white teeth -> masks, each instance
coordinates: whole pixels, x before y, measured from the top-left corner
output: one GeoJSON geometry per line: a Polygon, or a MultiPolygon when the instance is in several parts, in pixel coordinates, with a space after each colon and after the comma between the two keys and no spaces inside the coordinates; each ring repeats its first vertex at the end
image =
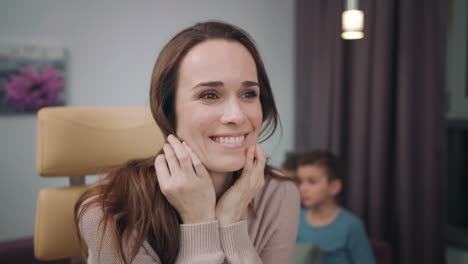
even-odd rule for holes
{"type": "Polygon", "coordinates": [[[214,137],[214,140],[220,143],[225,144],[236,144],[240,143],[244,141],[244,136],[240,136],[238,137],[214,137]]]}

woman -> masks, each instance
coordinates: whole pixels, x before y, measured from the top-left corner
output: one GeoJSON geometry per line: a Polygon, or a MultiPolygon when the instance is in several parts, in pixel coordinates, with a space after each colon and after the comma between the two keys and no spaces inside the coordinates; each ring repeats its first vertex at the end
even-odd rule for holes
{"type": "Polygon", "coordinates": [[[150,96],[152,114],[163,133],[167,138],[167,143],[155,158],[131,161],[109,173],[107,177],[93,186],[80,199],[75,208],[76,222],[81,236],[88,247],[88,263],[289,263],[295,242],[299,209],[299,194],[293,182],[281,180],[266,164],[266,155],[257,143],[262,124],[262,132],[268,132],[266,139],[274,132],[278,122],[278,116],[268,78],[257,50],[247,33],[233,26],[217,22],[207,22],[195,25],[177,34],[162,50],[153,71],[150,96]]]}

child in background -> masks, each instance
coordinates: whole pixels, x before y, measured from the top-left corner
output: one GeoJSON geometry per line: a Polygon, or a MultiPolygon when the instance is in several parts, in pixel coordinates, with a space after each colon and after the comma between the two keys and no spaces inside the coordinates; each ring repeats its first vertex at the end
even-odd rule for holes
{"type": "Polygon", "coordinates": [[[360,219],[349,211],[339,205],[336,199],[342,189],[342,181],[340,177],[338,160],[336,156],[329,152],[321,151],[303,153],[298,157],[296,175],[299,182],[299,188],[301,196],[301,201],[304,208],[301,209],[297,242],[306,242],[318,244],[324,256],[324,264],[345,264],[349,263],[362,264],[374,264],[375,260],[369,243],[363,223],[360,219]]]}

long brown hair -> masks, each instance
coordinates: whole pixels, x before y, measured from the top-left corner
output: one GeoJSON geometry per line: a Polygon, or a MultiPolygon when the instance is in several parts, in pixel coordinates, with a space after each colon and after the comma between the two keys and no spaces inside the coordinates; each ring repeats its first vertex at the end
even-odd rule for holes
{"type": "MultiPolygon", "coordinates": [[[[75,223],[79,233],[78,224],[84,212],[92,206],[101,206],[103,213],[101,220],[101,238],[107,228],[112,237],[113,248],[118,252],[120,261],[124,263],[131,263],[146,239],[158,255],[162,263],[174,263],[178,253],[180,241],[180,218],[177,212],[170,204],[160,190],[153,163],[155,156],[149,158],[129,161],[121,166],[110,171],[106,178],[92,186],[79,199],[75,207],[75,223]],[[124,251],[125,241],[129,241],[131,235],[135,235],[128,257],[124,251]]],[[[258,51],[249,35],[244,31],[232,25],[211,21],[197,24],[180,32],[168,42],[161,52],[156,62],[152,75],[150,94],[150,103],[152,114],[165,137],[176,132],[176,121],[174,101],[180,63],[189,50],[202,42],[213,39],[222,39],[239,42],[249,50],[256,64],[260,90],[260,99],[263,116],[260,138],[263,141],[271,137],[280,123],[268,77],[258,51]]],[[[268,165],[265,172],[270,175],[275,174],[268,165]]]]}

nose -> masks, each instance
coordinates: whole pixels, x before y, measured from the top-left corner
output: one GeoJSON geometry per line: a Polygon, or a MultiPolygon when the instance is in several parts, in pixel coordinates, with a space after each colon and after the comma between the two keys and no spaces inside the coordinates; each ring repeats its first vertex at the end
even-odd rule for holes
{"type": "Polygon", "coordinates": [[[236,99],[232,99],[227,101],[226,101],[221,118],[221,122],[224,124],[237,124],[235,125],[243,124],[246,120],[245,113],[244,113],[239,101],[236,99]]]}

